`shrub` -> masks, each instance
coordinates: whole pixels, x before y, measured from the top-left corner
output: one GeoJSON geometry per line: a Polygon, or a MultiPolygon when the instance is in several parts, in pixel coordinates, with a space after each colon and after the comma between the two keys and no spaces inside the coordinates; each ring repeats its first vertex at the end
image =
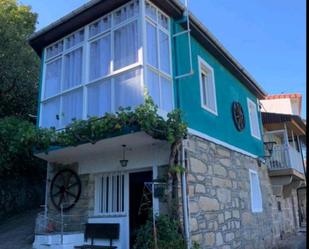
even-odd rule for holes
{"type": "MultiPolygon", "coordinates": [[[[185,241],[182,235],[179,230],[179,222],[176,220],[174,220],[169,217],[165,215],[160,215],[156,217],[156,221],[157,241],[158,249],[185,249],[186,245],[185,241]]],[[[148,219],[145,225],[140,228],[137,234],[137,239],[133,249],[155,249],[152,217],[148,219]]]]}

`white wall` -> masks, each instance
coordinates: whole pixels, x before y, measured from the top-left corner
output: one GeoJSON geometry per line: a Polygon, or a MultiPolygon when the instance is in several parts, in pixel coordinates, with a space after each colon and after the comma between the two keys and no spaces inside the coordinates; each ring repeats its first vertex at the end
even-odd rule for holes
{"type": "Polygon", "coordinates": [[[260,101],[262,105],[262,112],[282,113],[285,114],[300,115],[300,113],[298,101],[292,101],[291,99],[287,98],[283,99],[276,99],[262,100],[260,101]]]}

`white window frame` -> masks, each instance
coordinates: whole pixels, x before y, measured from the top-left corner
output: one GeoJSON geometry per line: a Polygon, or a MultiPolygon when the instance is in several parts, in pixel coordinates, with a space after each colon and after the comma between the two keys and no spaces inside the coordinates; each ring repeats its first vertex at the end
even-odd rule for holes
{"type": "Polygon", "coordinates": [[[214,70],[202,57],[198,56],[199,73],[200,89],[200,96],[201,104],[202,108],[215,115],[218,116],[217,103],[216,89],[215,78],[214,70]],[[203,86],[204,83],[202,79],[202,73],[205,72],[204,74],[209,74],[210,72],[211,78],[211,82],[213,85],[213,92],[212,94],[214,98],[215,108],[216,109],[213,109],[210,107],[204,104],[204,95],[205,93],[203,91],[204,87],[203,86]],[[207,72],[206,73],[203,67],[206,68],[207,72]]]}
{"type": "MultiPolygon", "coordinates": [[[[98,216],[110,217],[111,215],[112,217],[119,216],[126,216],[128,213],[129,194],[128,190],[129,186],[129,182],[128,173],[126,172],[110,172],[112,173],[107,173],[97,174],[95,177],[95,183],[94,210],[94,214],[98,216]],[[123,212],[100,212],[102,200],[102,196],[106,197],[106,196],[103,192],[102,194],[102,189],[101,180],[103,176],[118,176],[116,175],[124,176],[124,180],[122,183],[121,188],[123,185],[124,193],[123,191],[123,196],[120,196],[121,199],[123,197],[124,204],[123,202],[123,208],[124,208],[123,212]]],[[[112,205],[112,201],[113,201],[109,192],[109,206],[112,205]]],[[[110,192],[112,190],[110,188],[112,184],[109,181],[109,190],[110,192]]]]}
{"type": "MultiPolygon", "coordinates": [[[[79,29],[54,42],[45,48],[44,51],[43,61],[44,61],[40,103],[39,126],[42,126],[43,108],[44,103],[55,98],[60,98],[58,128],[63,128],[64,126],[62,119],[63,110],[62,105],[62,96],[67,93],[82,88],[83,92],[83,109],[81,110],[83,119],[87,119],[87,103],[88,101],[87,96],[88,86],[95,84],[103,80],[111,79],[112,91],[111,101],[114,101],[114,92],[113,88],[114,78],[123,73],[129,72],[131,70],[137,70],[142,68],[143,64],[142,49],[143,51],[144,44],[141,38],[143,34],[142,26],[143,22],[141,17],[142,15],[140,6],[142,1],[139,1],[139,14],[124,21],[114,26],[114,21],[113,19],[114,13],[123,8],[130,5],[135,0],[133,0],[125,4],[79,29]],[[114,47],[113,41],[114,37],[114,31],[131,23],[137,21],[138,40],[140,46],[138,50],[138,57],[137,62],[116,70],[114,71],[113,61],[114,57],[113,51],[114,47]],[[110,34],[111,44],[111,63],[110,74],[100,77],[90,81],[89,78],[89,66],[90,46],[91,42],[101,38],[109,34],[110,34]],[[82,59],[82,69],[81,84],[65,90],[63,90],[64,72],[64,65],[65,55],[79,48],[83,48],[82,59]],[[62,59],[60,87],[60,91],[58,94],[44,98],[46,79],[46,65],[60,58],[62,59]],[[91,37],[89,37],[89,31],[90,25],[108,16],[110,16],[111,26],[102,32],[91,37]],[[66,38],[70,37],[71,35],[80,31],[84,29],[84,41],[66,50],[66,38]],[[60,42],[63,42],[63,48],[61,52],[47,59],[47,49],[60,42]]],[[[143,90],[143,76],[141,72],[140,79],[140,83],[143,90]]],[[[112,103],[112,108],[111,112],[115,112],[113,102],[112,103]]]]}
{"type": "Polygon", "coordinates": [[[259,118],[258,113],[257,104],[249,98],[247,98],[247,104],[249,120],[250,126],[250,130],[252,137],[254,137],[259,140],[261,140],[261,132],[259,118]],[[257,129],[257,131],[255,131],[259,134],[255,134],[254,129],[253,131],[254,124],[253,126],[253,121],[252,119],[250,110],[251,110],[250,106],[251,104],[253,108],[254,106],[255,113],[252,115],[256,115],[257,129]]]}
{"type": "MultiPolygon", "coordinates": [[[[171,82],[172,90],[172,109],[176,108],[175,107],[174,98],[174,84],[172,74],[173,76],[172,58],[172,54],[171,29],[171,24],[170,17],[149,1],[141,1],[145,3],[142,7],[143,9],[142,13],[143,27],[143,48],[144,58],[143,56],[144,64],[144,78],[145,86],[146,88],[147,76],[147,69],[158,75],[159,82],[160,100],[160,106],[164,105],[163,104],[161,93],[161,77],[166,79],[171,82]],[[156,31],[157,39],[157,51],[158,69],[148,63],[147,52],[148,45],[147,42],[147,23],[148,23],[155,27],[156,31]],[[159,68],[161,67],[160,62],[161,61],[160,54],[159,37],[160,31],[168,35],[169,43],[169,56],[170,72],[169,74],[159,68]],[[156,21],[146,15],[146,3],[155,8],[156,12],[156,21]],[[168,30],[163,27],[159,24],[159,14],[160,14],[166,17],[168,21],[168,30]]],[[[165,118],[167,115],[167,111],[163,110],[159,107],[158,113],[165,118]]]]}
{"type": "Polygon", "coordinates": [[[263,202],[261,189],[260,185],[260,181],[258,173],[259,172],[249,169],[250,188],[251,200],[251,209],[253,213],[256,213],[263,212],[263,202]],[[254,174],[256,176],[258,184],[258,189],[260,196],[261,197],[259,201],[260,207],[256,207],[253,205],[254,201],[255,196],[256,198],[256,193],[253,193],[253,189],[252,182],[253,184],[252,178],[252,174],[254,174]]]}

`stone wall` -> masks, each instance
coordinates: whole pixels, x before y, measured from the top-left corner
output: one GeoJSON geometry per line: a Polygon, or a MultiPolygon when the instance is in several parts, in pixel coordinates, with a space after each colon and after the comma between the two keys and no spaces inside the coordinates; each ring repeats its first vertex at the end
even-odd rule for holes
{"type": "Polygon", "coordinates": [[[272,221],[273,215],[272,208],[274,201],[266,166],[259,167],[257,160],[195,136],[190,135],[188,139],[187,153],[188,157],[188,176],[189,198],[190,222],[191,238],[199,243],[203,249],[211,248],[230,249],[234,248],[255,249],[268,249],[273,248],[276,235],[272,221]],[[253,213],[251,209],[249,169],[257,171],[259,176],[263,203],[263,212],[257,213],[253,213]]]}
{"type": "MultiPolygon", "coordinates": [[[[84,230],[79,224],[84,223],[89,215],[93,215],[94,205],[94,176],[90,174],[83,174],[79,175],[81,182],[81,193],[80,197],[78,201],[73,208],[65,212],[64,213],[66,221],[71,226],[66,228],[68,231],[79,230],[84,230]]],[[[64,165],[53,164],[49,167],[48,180],[48,189],[47,193],[48,197],[48,210],[55,214],[60,214],[60,211],[56,209],[51,200],[50,195],[50,188],[51,182],[53,178],[60,170],[68,168],[74,170],[72,171],[78,172],[78,164],[64,165]]]]}

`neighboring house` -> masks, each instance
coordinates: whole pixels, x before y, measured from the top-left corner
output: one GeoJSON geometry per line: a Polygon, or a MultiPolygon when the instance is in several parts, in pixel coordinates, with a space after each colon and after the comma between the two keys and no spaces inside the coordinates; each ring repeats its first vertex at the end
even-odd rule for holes
{"type": "Polygon", "coordinates": [[[261,100],[262,107],[262,111],[268,112],[285,114],[296,115],[300,116],[301,114],[302,98],[302,94],[293,93],[291,94],[282,94],[268,95],[265,99],[261,100]]]}
{"type": "MultiPolygon", "coordinates": [[[[38,120],[38,126],[62,129],[74,119],[86,119],[92,116],[101,116],[108,112],[115,112],[121,105],[134,107],[144,102],[145,87],[159,108],[159,112],[163,117],[174,108],[182,109],[190,132],[181,149],[185,158],[183,162],[187,172],[182,175],[182,190],[180,194],[183,210],[183,225],[188,245],[195,240],[204,248],[272,248],[278,237],[273,220],[273,208],[276,204],[269,179],[267,167],[261,163],[260,157],[264,157],[263,132],[258,100],[267,96],[261,88],[196,18],[190,15],[190,32],[186,32],[185,9],[178,1],[166,0],[138,1],[114,0],[93,0],[30,37],[30,44],[41,57],[42,63],[38,120]]],[[[133,244],[136,231],[146,219],[138,213],[145,188],[155,180],[162,177],[169,158],[169,146],[167,142],[156,140],[142,132],[134,132],[125,135],[104,139],[94,144],[88,143],[74,147],[54,148],[47,153],[35,154],[48,162],[45,212],[38,218],[34,248],[70,248],[84,243],[82,223],[120,223],[120,239],[114,242],[120,249],[127,249],[133,244]],[[65,201],[53,191],[53,187],[63,190],[56,180],[60,178],[72,189],[81,187],[81,191],[66,197],[65,201]],[[118,161],[123,158],[124,149],[128,166],[122,167],[118,161]],[[57,209],[61,204],[67,210],[61,218],[57,209]],[[69,203],[77,197],[81,198],[75,203],[69,203]]],[[[152,208],[155,213],[164,212],[164,203],[152,195],[152,208]]],[[[100,245],[105,241],[94,241],[100,245]]]]}
{"type": "Polygon", "coordinates": [[[261,101],[263,108],[262,117],[264,129],[264,138],[265,142],[277,142],[274,146],[272,156],[266,160],[269,168],[269,174],[273,190],[273,193],[276,197],[278,204],[278,212],[277,217],[278,225],[277,229],[279,229],[282,235],[293,232],[306,223],[306,181],[305,181],[306,167],[303,153],[306,151],[306,125],[300,116],[301,110],[301,102],[302,96],[299,94],[280,94],[278,95],[272,95],[261,101]]]}

